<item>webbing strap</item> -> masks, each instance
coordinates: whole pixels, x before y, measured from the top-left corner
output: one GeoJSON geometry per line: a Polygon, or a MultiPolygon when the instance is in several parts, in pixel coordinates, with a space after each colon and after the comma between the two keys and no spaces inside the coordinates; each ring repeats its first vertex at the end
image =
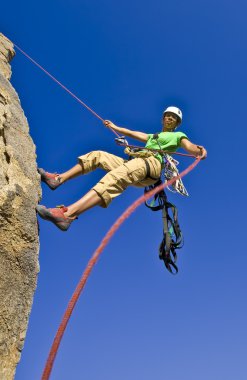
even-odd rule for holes
{"type": "Polygon", "coordinates": [[[147,172],[146,179],[150,178],[151,179],[158,181],[160,177],[156,178],[158,177],[155,178],[151,176],[151,170],[149,162],[146,160],[148,159],[142,158],[144,161],[146,166],[147,172]]]}
{"type": "MultiPolygon", "coordinates": [[[[172,203],[168,202],[167,197],[163,189],[153,197],[155,198],[149,205],[146,200],[145,204],[148,208],[154,211],[162,210],[163,228],[163,239],[159,247],[159,258],[164,261],[165,266],[171,274],[177,274],[178,268],[176,264],[177,258],[176,249],[180,249],[183,245],[183,238],[181,230],[178,221],[177,214],[177,209],[172,203]],[[171,215],[169,214],[169,210],[171,211],[171,215]]],[[[163,182],[160,180],[155,184],[145,188],[144,193],[147,193],[159,185],[163,182]]]]}

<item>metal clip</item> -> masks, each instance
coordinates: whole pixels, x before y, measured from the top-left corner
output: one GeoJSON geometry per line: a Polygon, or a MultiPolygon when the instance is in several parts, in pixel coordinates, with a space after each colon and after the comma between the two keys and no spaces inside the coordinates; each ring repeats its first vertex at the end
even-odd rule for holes
{"type": "Polygon", "coordinates": [[[128,145],[128,141],[126,140],[125,136],[121,136],[117,138],[115,138],[115,143],[116,141],[117,145],[124,146],[128,145]]]}

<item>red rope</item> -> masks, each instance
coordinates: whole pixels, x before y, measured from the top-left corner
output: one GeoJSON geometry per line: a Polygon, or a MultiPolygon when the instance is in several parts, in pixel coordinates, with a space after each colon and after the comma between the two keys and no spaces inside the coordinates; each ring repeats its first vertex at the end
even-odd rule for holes
{"type": "MultiPolygon", "coordinates": [[[[96,117],[103,122],[104,122],[104,119],[100,116],[91,108],[86,104],[78,97],[71,91],[59,81],[44,68],[32,58],[25,52],[19,47],[15,44],[14,45],[16,49],[17,49],[27,58],[40,69],[68,93],[96,117]]],[[[117,136],[120,137],[120,135],[114,130],[110,128],[113,133],[117,136]]]]}
{"type": "Polygon", "coordinates": [[[183,171],[180,175],[173,178],[164,184],[162,184],[146,194],[138,198],[133,204],[128,207],[112,226],[102,240],[100,244],[90,259],[84,272],[70,300],[61,322],[58,329],[48,356],[47,360],[42,376],[42,380],[49,380],[50,376],[57,353],[64,333],[69,320],[78,300],[83,289],[92,270],[94,266],[98,261],[99,257],[110,240],[115,233],[124,221],[132,214],[135,209],[147,200],[163,189],[169,186],[179,178],[183,177],[196,167],[196,165],[200,162],[201,158],[199,156],[188,168],[183,171]]]}

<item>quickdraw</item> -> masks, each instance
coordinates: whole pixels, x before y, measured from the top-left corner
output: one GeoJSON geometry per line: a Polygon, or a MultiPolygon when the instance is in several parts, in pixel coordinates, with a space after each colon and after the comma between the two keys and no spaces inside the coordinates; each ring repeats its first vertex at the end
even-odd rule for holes
{"type": "MultiPolygon", "coordinates": [[[[179,170],[178,172],[177,165],[180,163],[168,154],[164,154],[163,157],[163,172],[164,180],[165,182],[179,175],[179,170]]],[[[168,190],[173,192],[177,192],[182,195],[185,196],[189,196],[189,195],[180,177],[170,186],[172,187],[168,187],[168,190]]]]}

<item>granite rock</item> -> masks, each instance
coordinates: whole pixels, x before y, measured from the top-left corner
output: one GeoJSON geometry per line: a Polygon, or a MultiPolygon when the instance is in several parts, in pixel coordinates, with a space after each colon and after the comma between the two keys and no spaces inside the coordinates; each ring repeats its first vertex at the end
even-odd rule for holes
{"type": "Polygon", "coordinates": [[[11,74],[10,60],[15,56],[13,44],[4,36],[0,32],[0,274],[0,380],[12,380],[15,374],[16,366],[19,361],[24,342],[35,289],[37,284],[37,277],[39,270],[38,256],[39,250],[39,241],[38,228],[35,208],[41,196],[40,179],[37,170],[35,146],[29,134],[29,125],[21,107],[19,97],[9,81],[11,74]]]}

